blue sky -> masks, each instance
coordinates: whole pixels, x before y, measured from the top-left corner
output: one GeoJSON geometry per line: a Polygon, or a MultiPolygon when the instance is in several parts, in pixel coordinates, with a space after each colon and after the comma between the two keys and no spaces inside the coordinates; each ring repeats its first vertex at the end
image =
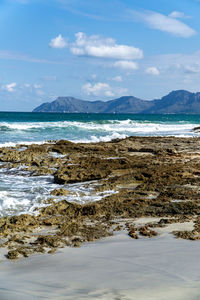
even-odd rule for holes
{"type": "Polygon", "coordinates": [[[87,100],[109,100],[125,95],[133,95],[143,99],[149,99],[160,98],[172,90],[185,89],[194,92],[200,91],[200,1],[196,0],[77,0],[0,0],[0,111],[30,111],[41,103],[51,101],[60,96],[72,96],[87,100]]]}

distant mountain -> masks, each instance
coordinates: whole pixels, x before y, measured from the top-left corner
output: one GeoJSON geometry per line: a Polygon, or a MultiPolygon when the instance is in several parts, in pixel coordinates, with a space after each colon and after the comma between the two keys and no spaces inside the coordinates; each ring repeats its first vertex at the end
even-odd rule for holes
{"type": "Polygon", "coordinates": [[[177,91],[173,91],[160,99],[153,100],[149,101],[140,99],[132,96],[124,96],[117,99],[111,100],[106,102],[100,101],[86,101],[78,99],[71,97],[59,97],[51,103],[47,102],[35,108],[32,112],[49,112],[54,113],[58,112],[65,113],[130,113],[134,114],[143,113],[154,114],[173,113],[188,114],[186,113],[196,114],[200,114],[200,93],[191,93],[182,89],[177,91]]]}

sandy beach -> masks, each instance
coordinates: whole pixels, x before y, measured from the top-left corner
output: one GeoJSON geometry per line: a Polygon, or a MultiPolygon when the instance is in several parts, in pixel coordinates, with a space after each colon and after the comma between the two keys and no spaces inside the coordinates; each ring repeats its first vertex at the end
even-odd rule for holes
{"type": "Polygon", "coordinates": [[[22,259],[15,262],[5,261],[1,263],[0,278],[0,297],[2,300],[27,299],[81,299],[98,299],[105,300],[112,299],[131,300],[135,299],[148,300],[163,300],[167,299],[180,300],[192,300],[199,299],[200,293],[200,275],[199,271],[200,265],[199,242],[195,242],[175,239],[173,236],[166,232],[153,239],[148,239],[144,238],[137,241],[131,240],[124,231],[118,233],[113,237],[107,238],[97,242],[85,244],[80,248],[67,248],[60,250],[55,255],[39,255],[33,256],[27,259],[22,259]]]}

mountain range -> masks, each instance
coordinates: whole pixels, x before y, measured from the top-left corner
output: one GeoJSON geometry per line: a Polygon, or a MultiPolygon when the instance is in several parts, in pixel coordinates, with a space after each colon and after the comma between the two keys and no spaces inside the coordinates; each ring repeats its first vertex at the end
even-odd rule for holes
{"type": "Polygon", "coordinates": [[[160,99],[148,100],[143,100],[133,96],[123,96],[119,98],[105,102],[103,101],[87,101],[78,99],[71,97],[59,97],[51,103],[47,102],[42,104],[34,109],[33,112],[68,113],[121,113],[128,114],[126,113],[137,114],[165,114],[170,113],[179,114],[200,114],[200,92],[196,93],[192,93],[188,91],[184,90],[176,90],[178,91],[173,91],[168,94],[160,99]]]}

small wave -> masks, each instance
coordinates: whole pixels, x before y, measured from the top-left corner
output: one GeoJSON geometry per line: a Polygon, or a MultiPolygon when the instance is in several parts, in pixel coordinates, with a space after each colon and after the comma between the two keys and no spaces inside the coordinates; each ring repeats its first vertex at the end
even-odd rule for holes
{"type": "Polygon", "coordinates": [[[0,131],[4,131],[21,130],[25,130],[35,128],[40,128],[41,126],[40,124],[34,123],[36,124],[32,123],[30,124],[28,123],[1,123],[0,126],[0,131]]]}
{"type": "Polygon", "coordinates": [[[128,136],[182,136],[187,137],[196,136],[200,136],[199,133],[192,131],[192,129],[200,124],[183,123],[177,122],[171,123],[157,122],[151,122],[147,120],[139,121],[128,119],[126,120],[103,120],[84,122],[77,121],[39,122],[18,122],[12,123],[4,122],[0,122],[0,132],[3,132],[0,136],[0,147],[14,147],[19,144],[29,145],[34,143],[37,144],[42,144],[49,140],[65,139],[74,142],[81,142],[86,143],[104,141],[106,142],[118,138],[124,138],[128,136]]]}
{"type": "Polygon", "coordinates": [[[0,147],[16,147],[17,145],[21,145],[21,144],[29,146],[28,145],[36,144],[41,145],[45,143],[47,141],[42,141],[36,142],[38,141],[32,141],[28,142],[23,140],[16,142],[8,142],[0,143],[0,147]]]}
{"type": "Polygon", "coordinates": [[[158,123],[147,121],[148,120],[140,121],[136,121],[128,119],[126,120],[107,120],[102,123],[101,121],[86,122],[70,121],[46,122],[37,122],[17,123],[19,122],[13,123],[0,123],[0,131],[10,131],[14,130],[19,131],[28,131],[37,129],[41,130],[50,129],[62,129],[77,128],[91,130],[100,130],[109,131],[114,129],[120,131],[125,130],[129,130],[133,131],[135,129],[139,130],[139,129],[143,130],[151,128],[151,130],[157,129],[159,127],[161,130],[166,128],[170,129],[178,126],[180,128],[192,128],[200,124],[194,124],[182,122],[174,123],[156,122],[158,123]]]}
{"type": "Polygon", "coordinates": [[[91,135],[90,138],[86,139],[85,137],[85,139],[81,139],[71,140],[72,142],[79,143],[92,143],[90,142],[94,143],[101,142],[106,142],[116,139],[122,139],[127,137],[129,135],[117,133],[112,133],[112,134],[104,136],[99,136],[91,135]]]}
{"type": "Polygon", "coordinates": [[[0,132],[12,131],[12,129],[7,126],[3,125],[1,126],[0,127],[0,132]]]}

